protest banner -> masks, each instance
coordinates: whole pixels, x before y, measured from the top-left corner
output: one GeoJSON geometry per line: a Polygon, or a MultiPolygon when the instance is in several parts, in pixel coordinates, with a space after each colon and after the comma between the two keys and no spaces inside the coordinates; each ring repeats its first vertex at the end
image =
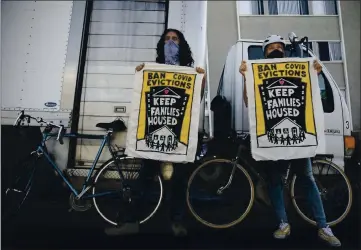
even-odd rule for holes
{"type": "Polygon", "coordinates": [[[138,158],[172,162],[194,162],[197,146],[201,88],[202,75],[197,74],[194,68],[159,64],[145,64],[144,68],[135,74],[132,107],[128,124],[127,140],[125,153],[130,156],[138,158]]]}
{"type": "Polygon", "coordinates": [[[319,153],[324,152],[325,145],[324,126],[324,116],[319,87],[317,73],[313,66],[313,62],[314,58],[284,58],[280,59],[251,60],[247,62],[246,83],[248,98],[248,102],[251,142],[251,149],[253,158],[258,161],[263,160],[285,160],[312,157],[319,153]]]}

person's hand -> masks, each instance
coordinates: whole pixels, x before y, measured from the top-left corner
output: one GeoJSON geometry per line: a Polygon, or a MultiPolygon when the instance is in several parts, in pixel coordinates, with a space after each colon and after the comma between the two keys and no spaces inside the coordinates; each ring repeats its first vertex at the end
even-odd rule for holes
{"type": "Polygon", "coordinates": [[[143,63],[139,65],[135,68],[136,72],[140,71],[144,68],[145,64],[143,63]]]}
{"type": "Polygon", "coordinates": [[[197,73],[201,74],[205,74],[205,70],[204,69],[200,67],[196,67],[195,69],[197,73]]]}
{"type": "Polygon", "coordinates": [[[320,74],[322,70],[322,66],[320,64],[317,60],[314,60],[313,65],[314,68],[317,72],[317,74],[320,74]]]}
{"type": "Polygon", "coordinates": [[[247,70],[247,66],[246,61],[242,61],[242,62],[239,68],[239,72],[245,77],[245,73],[247,70]]]}

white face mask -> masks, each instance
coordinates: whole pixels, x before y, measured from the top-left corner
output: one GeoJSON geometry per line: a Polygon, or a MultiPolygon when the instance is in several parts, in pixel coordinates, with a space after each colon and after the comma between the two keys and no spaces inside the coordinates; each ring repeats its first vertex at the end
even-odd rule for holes
{"type": "Polygon", "coordinates": [[[175,41],[170,40],[169,41],[165,43],[164,48],[165,64],[176,65],[179,63],[179,45],[174,42],[175,41]]]}

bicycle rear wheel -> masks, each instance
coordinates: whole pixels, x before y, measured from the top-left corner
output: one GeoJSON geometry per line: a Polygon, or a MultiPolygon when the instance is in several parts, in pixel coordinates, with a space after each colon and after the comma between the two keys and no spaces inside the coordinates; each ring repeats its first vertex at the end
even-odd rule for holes
{"type": "Polygon", "coordinates": [[[18,164],[11,168],[7,183],[5,183],[4,198],[2,204],[2,221],[6,222],[18,213],[28,196],[31,190],[33,182],[33,178],[35,173],[37,157],[35,153],[29,156],[18,164]]]}
{"type": "MultiPolygon", "coordinates": [[[[345,174],[337,165],[332,162],[325,160],[315,159],[317,160],[313,160],[313,174],[320,193],[328,225],[333,226],[341,222],[349,213],[352,203],[352,191],[350,182],[345,174]]],[[[313,225],[316,226],[317,224],[313,217],[313,214],[307,201],[301,185],[297,181],[297,176],[294,176],[291,185],[291,192],[292,202],[297,212],[304,220],[313,225]]]]}
{"type": "Polygon", "coordinates": [[[149,220],[156,212],[160,206],[163,196],[163,187],[161,178],[159,175],[149,176],[147,180],[139,178],[141,169],[145,167],[142,160],[129,157],[122,157],[117,164],[112,158],[102,165],[94,180],[94,185],[92,190],[94,207],[102,218],[107,222],[113,225],[118,225],[117,219],[118,215],[124,217],[126,212],[123,201],[123,192],[122,188],[124,183],[130,187],[132,193],[130,198],[135,202],[137,210],[137,220],[142,224],[149,220]],[[123,180],[118,171],[118,166],[121,170],[123,175],[126,180],[123,180]],[[146,181],[148,187],[144,188],[144,181],[146,181]]]}
{"type": "Polygon", "coordinates": [[[191,213],[200,223],[212,228],[229,228],[241,222],[248,214],[253,206],[254,198],[254,186],[251,177],[243,167],[236,163],[226,159],[214,159],[203,162],[199,167],[198,166],[191,175],[188,182],[186,197],[188,206],[191,213]]]}

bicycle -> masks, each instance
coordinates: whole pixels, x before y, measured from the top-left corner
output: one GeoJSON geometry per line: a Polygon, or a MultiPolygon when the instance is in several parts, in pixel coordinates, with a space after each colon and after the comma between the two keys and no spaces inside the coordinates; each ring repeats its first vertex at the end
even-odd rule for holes
{"type": "MultiPolygon", "coordinates": [[[[266,191],[267,181],[262,173],[262,169],[258,169],[257,163],[251,156],[248,141],[248,134],[242,134],[228,137],[229,144],[224,144],[222,148],[227,148],[225,155],[208,157],[196,168],[189,178],[186,197],[189,210],[196,220],[205,225],[212,228],[222,229],[234,226],[245,219],[253,207],[254,201],[270,206],[270,201],[266,191]],[[236,213],[235,219],[222,219],[223,214],[230,215],[236,213]],[[213,208],[222,215],[218,217],[210,210],[213,208]],[[226,198],[233,202],[238,200],[236,205],[230,205],[226,198]],[[240,187],[232,192],[231,187],[240,187]],[[211,189],[211,194],[207,193],[207,188],[211,189]],[[241,205],[241,209],[235,207],[241,205]],[[202,211],[206,214],[201,215],[202,211]]],[[[329,225],[333,226],[339,223],[346,217],[350,210],[352,203],[352,191],[350,183],[344,172],[337,165],[326,159],[333,157],[330,155],[324,155],[313,158],[313,166],[314,176],[322,198],[329,225]],[[328,170],[332,170],[332,174],[328,178],[324,178],[330,171],[328,170]],[[341,189],[336,190],[336,184],[342,184],[341,189]],[[319,165],[323,166],[323,168],[317,167],[319,165]]],[[[316,222],[304,202],[305,198],[299,185],[295,174],[291,175],[291,163],[286,168],[286,173],[283,178],[284,190],[289,190],[289,196],[296,211],[305,221],[315,226],[316,222]]]]}
{"type": "MultiPolygon", "coordinates": [[[[30,154],[31,155],[21,162],[20,167],[14,169],[16,173],[11,176],[10,184],[6,190],[5,195],[6,201],[4,202],[7,206],[4,212],[4,219],[12,218],[20,209],[29,195],[33,183],[37,161],[44,156],[46,160],[64,182],[71,192],[69,200],[71,208],[76,211],[84,212],[91,208],[91,199],[96,210],[103,220],[113,225],[117,225],[119,221],[120,206],[112,206],[116,209],[115,214],[108,211],[110,202],[103,203],[103,199],[108,198],[114,199],[119,203],[126,205],[137,199],[146,199],[143,190],[136,190],[139,173],[143,166],[141,160],[126,156],[124,150],[111,146],[111,140],[113,132],[119,132],[127,130],[123,120],[115,120],[109,123],[99,123],[95,126],[106,130],[105,135],[79,134],[67,133],[63,125],[57,125],[51,122],[47,122],[40,118],[36,118],[26,114],[22,110],[13,125],[18,127],[26,121],[29,125],[31,120],[33,120],[40,124],[46,124],[45,128],[42,132],[42,140],[37,149],[30,154]],[[65,172],[61,171],[47,150],[46,143],[51,138],[56,138],[60,144],[64,143],[63,138],[92,139],[102,140],[100,146],[93,163],[83,183],[80,192],[76,189],[65,172]],[[112,157],[95,170],[103,149],[107,146],[112,157]],[[59,130],[56,132],[52,132],[54,128],[59,130]]],[[[155,202],[155,206],[146,213],[139,223],[143,223],[151,218],[159,208],[163,195],[163,186],[161,176],[155,175],[153,181],[157,189],[155,202]]]]}

